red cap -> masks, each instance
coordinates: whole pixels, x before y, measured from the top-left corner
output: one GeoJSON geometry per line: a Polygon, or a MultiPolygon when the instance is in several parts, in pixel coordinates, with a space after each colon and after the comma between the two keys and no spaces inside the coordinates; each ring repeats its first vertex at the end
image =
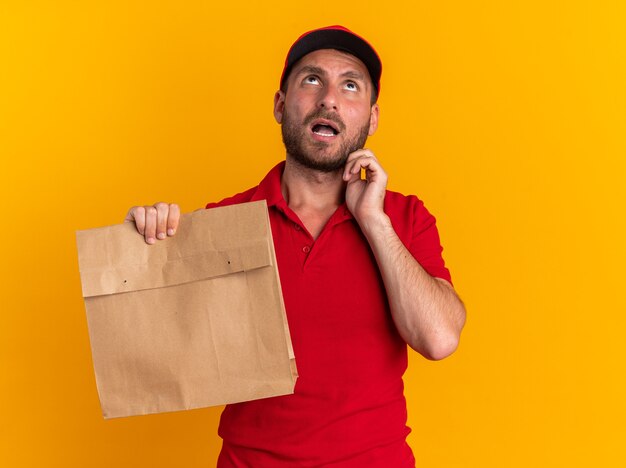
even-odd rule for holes
{"type": "Polygon", "coordinates": [[[287,55],[279,86],[282,88],[294,64],[308,53],[321,49],[334,49],[349,53],[362,61],[367,68],[375,90],[375,96],[378,97],[380,90],[380,79],[382,72],[382,63],[374,48],[364,39],[343,26],[335,25],[309,31],[301,35],[292,45],[287,55]]]}

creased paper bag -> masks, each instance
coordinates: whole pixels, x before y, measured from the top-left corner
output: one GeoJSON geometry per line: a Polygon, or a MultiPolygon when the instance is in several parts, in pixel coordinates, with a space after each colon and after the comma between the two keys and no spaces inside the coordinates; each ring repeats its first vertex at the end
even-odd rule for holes
{"type": "Polygon", "coordinates": [[[78,256],[97,386],[104,417],[109,418],[189,409],[244,401],[293,393],[297,375],[280,286],[266,203],[262,201],[200,211],[182,215],[176,235],[148,246],[131,223],[77,232],[78,256]]]}

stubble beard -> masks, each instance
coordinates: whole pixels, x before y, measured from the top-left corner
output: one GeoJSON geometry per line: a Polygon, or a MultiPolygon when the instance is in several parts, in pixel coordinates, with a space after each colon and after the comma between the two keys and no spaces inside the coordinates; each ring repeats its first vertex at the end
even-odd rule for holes
{"type": "Polygon", "coordinates": [[[324,111],[315,111],[306,116],[301,125],[291,119],[288,113],[284,112],[281,128],[283,141],[288,155],[303,167],[326,173],[335,172],[343,168],[349,155],[353,152],[364,147],[369,131],[369,122],[365,123],[353,137],[345,139],[338,149],[332,152],[329,147],[329,143],[321,141],[311,141],[307,134],[310,130],[308,124],[318,118],[331,120],[336,123],[342,134],[346,131],[344,123],[334,114],[324,111]],[[309,140],[309,148],[305,148],[305,142],[309,140]]]}

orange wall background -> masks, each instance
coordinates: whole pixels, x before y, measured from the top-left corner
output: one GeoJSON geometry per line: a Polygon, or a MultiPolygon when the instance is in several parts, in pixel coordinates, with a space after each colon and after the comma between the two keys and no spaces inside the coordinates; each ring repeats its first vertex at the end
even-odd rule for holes
{"type": "Polygon", "coordinates": [[[412,444],[420,467],[626,467],[626,396],[624,335],[626,308],[624,296],[626,171],[626,8],[622,1],[498,1],[310,3],[291,5],[286,2],[38,1],[3,0],[0,4],[0,176],[1,214],[0,465],[8,467],[213,467],[221,444],[216,434],[220,408],[103,421],[98,402],[77,265],[74,231],[121,222],[130,205],[168,200],[189,211],[254,185],[284,155],[279,127],[272,118],[272,100],[288,46],[303,30],[341,23],[367,37],[377,48],[384,62],[380,130],[368,143],[388,170],[390,189],[418,194],[437,217],[445,255],[458,290],[468,308],[468,322],[457,354],[434,364],[413,353],[405,379],[412,444]]]}

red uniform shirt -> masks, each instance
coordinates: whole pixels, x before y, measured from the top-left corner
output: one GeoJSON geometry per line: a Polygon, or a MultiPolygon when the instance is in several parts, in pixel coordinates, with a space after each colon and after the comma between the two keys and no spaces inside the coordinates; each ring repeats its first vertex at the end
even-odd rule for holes
{"type": "MultiPolygon", "coordinates": [[[[391,316],[384,286],[373,254],[357,223],[344,204],[336,210],[315,241],[297,216],[288,206],[281,193],[280,180],[284,166],[282,162],[269,172],[257,187],[215,204],[208,204],[207,208],[265,199],[268,207],[285,305],[299,375],[293,395],[284,396],[228,405],[222,414],[219,431],[224,443],[218,466],[264,468],[330,466],[338,468],[357,467],[414,467],[414,458],[405,440],[410,430],[406,425],[406,408],[402,378],[407,366],[407,346],[397,332],[391,316]]],[[[451,280],[441,255],[442,250],[434,218],[417,198],[387,191],[384,208],[402,242],[430,275],[451,280]]]]}

